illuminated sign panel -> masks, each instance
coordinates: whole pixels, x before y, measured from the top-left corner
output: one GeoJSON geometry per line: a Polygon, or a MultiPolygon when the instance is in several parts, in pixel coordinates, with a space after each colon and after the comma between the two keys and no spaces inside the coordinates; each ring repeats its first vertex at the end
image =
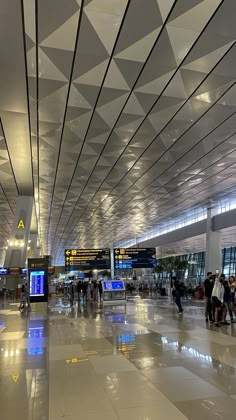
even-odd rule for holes
{"type": "Polygon", "coordinates": [[[124,284],[123,281],[119,281],[120,280],[116,281],[104,281],[103,284],[104,290],[109,291],[114,291],[125,290],[124,284]]]}
{"type": "Polygon", "coordinates": [[[110,269],[110,249],[66,249],[65,252],[65,270],[67,271],[74,270],[72,271],[87,270],[91,270],[96,269],[105,270],[110,269]]]}
{"type": "Polygon", "coordinates": [[[39,271],[31,271],[30,274],[30,296],[44,296],[45,292],[45,271],[43,270],[39,271]]]}
{"type": "Polygon", "coordinates": [[[23,220],[21,219],[20,219],[17,226],[18,229],[24,229],[25,228],[25,224],[23,220]]]}
{"type": "Polygon", "coordinates": [[[156,268],[156,252],[155,248],[114,248],[114,261],[115,269],[126,269],[147,268],[156,268]]]}

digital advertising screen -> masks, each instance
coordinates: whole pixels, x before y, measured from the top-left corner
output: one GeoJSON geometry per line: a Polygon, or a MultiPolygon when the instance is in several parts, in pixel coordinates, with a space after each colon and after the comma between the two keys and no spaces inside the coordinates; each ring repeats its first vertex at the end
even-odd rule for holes
{"type": "Polygon", "coordinates": [[[37,297],[44,296],[45,292],[45,285],[46,277],[45,272],[44,270],[40,270],[38,271],[30,271],[30,296],[35,297],[37,297]]]}
{"type": "Polygon", "coordinates": [[[109,291],[116,291],[123,290],[125,289],[123,281],[119,281],[120,280],[116,281],[104,281],[103,284],[104,290],[109,291]]]}
{"type": "Polygon", "coordinates": [[[115,269],[126,269],[147,268],[156,268],[156,252],[155,248],[114,248],[114,261],[115,269]]]}
{"type": "Polygon", "coordinates": [[[105,270],[110,269],[110,249],[65,249],[65,270],[68,271],[75,270],[73,271],[88,270],[92,270],[96,269],[101,270],[105,270]]]}

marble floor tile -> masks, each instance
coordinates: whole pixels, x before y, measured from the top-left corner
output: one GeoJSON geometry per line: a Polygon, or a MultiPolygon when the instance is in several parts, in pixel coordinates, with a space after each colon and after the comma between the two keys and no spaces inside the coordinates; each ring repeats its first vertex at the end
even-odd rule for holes
{"type": "Polygon", "coordinates": [[[145,407],[136,407],[121,409],[117,409],[117,413],[119,417],[119,420],[171,420],[169,419],[178,420],[187,420],[187,418],[173,405],[165,401],[165,402],[158,404],[154,407],[147,406],[145,407]]]}
{"type": "Polygon", "coordinates": [[[49,361],[63,360],[64,362],[66,359],[79,358],[86,358],[86,354],[84,350],[83,349],[81,344],[73,344],[69,345],[66,345],[50,346],[49,357],[49,361]]]}
{"type": "Polygon", "coordinates": [[[101,356],[88,357],[97,374],[117,373],[122,372],[131,371],[135,371],[136,369],[134,365],[129,362],[126,358],[119,354],[115,355],[101,356]]]}

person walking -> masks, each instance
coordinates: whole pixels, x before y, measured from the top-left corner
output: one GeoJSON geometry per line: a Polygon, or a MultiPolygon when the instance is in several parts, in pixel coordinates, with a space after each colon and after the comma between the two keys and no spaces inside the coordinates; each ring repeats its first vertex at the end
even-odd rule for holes
{"type": "Polygon", "coordinates": [[[223,280],[224,292],[224,299],[223,304],[224,313],[223,322],[225,325],[229,325],[226,320],[227,312],[229,312],[230,318],[232,324],[234,322],[233,317],[233,312],[231,307],[230,294],[230,290],[229,283],[227,280],[223,280]]]}
{"type": "Polygon", "coordinates": [[[210,323],[211,321],[212,323],[214,318],[213,314],[211,298],[214,285],[214,281],[213,277],[212,272],[209,272],[208,271],[206,280],[204,282],[205,300],[205,319],[207,323],[209,318],[210,323]]]}
{"type": "Polygon", "coordinates": [[[23,284],[21,288],[20,303],[20,305],[18,309],[21,311],[22,310],[26,309],[27,299],[27,294],[25,285],[23,284]]]}
{"type": "MultiPolygon", "coordinates": [[[[234,313],[236,312],[235,301],[236,282],[236,280],[234,276],[230,276],[229,279],[228,283],[230,288],[230,295],[231,309],[234,313]]],[[[236,317],[236,314],[235,315],[236,317]]]]}
{"type": "Polygon", "coordinates": [[[103,291],[102,285],[102,281],[100,280],[98,284],[98,288],[99,294],[100,303],[101,303],[103,291]]]}
{"type": "Polygon", "coordinates": [[[74,298],[74,286],[73,281],[71,281],[69,289],[69,298],[71,303],[73,304],[74,298]]]}
{"type": "Polygon", "coordinates": [[[26,281],[25,286],[26,299],[27,303],[27,309],[29,310],[31,309],[30,298],[30,291],[28,287],[28,283],[26,281]]]}
{"type": "Polygon", "coordinates": [[[77,293],[78,303],[80,303],[81,297],[82,284],[80,280],[77,282],[77,293]]]}
{"type": "Polygon", "coordinates": [[[83,302],[87,302],[87,297],[88,285],[87,281],[83,281],[82,287],[83,297],[83,302]]]}
{"type": "Polygon", "coordinates": [[[98,286],[97,281],[96,279],[93,283],[93,300],[96,301],[98,300],[98,286]]]}
{"type": "Polygon", "coordinates": [[[216,275],[212,294],[212,300],[214,315],[215,326],[218,327],[220,326],[219,319],[219,315],[220,311],[223,311],[224,290],[223,283],[223,279],[220,280],[218,275],[217,277],[216,275]]]}
{"type": "Polygon", "coordinates": [[[182,314],[183,314],[183,310],[181,300],[182,294],[182,290],[181,283],[174,277],[172,278],[173,282],[173,295],[175,299],[175,302],[178,308],[179,312],[177,313],[182,314]]]}

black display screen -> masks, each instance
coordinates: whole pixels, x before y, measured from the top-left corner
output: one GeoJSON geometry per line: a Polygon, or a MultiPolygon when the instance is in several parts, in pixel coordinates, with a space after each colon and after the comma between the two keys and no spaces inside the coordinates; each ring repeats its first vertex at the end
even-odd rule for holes
{"type": "Polygon", "coordinates": [[[91,270],[96,269],[105,270],[110,269],[110,249],[66,249],[65,252],[65,270],[68,271],[91,270]]]}
{"type": "Polygon", "coordinates": [[[146,268],[156,268],[156,252],[155,248],[114,248],[114,261],[115,269],[125,269],[146,268]]]}

